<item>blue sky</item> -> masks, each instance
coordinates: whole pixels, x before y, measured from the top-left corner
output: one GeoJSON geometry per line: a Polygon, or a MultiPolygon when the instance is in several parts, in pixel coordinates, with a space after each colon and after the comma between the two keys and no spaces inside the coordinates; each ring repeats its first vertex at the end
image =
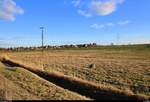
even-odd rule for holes
{"type": "Polygon", "coordinates": [[[45,44],[69,44],[86,43],[90,43],[95,42],[99,44],[103,44],[118,43],[122,44],[135,43],[150,43],[150,4],[150,0],[0,0],[0,47],[21,46],[37,46],[41,44],[40,36],[41,32],[39,28],[41,26],[45,26],[45,44]]]}

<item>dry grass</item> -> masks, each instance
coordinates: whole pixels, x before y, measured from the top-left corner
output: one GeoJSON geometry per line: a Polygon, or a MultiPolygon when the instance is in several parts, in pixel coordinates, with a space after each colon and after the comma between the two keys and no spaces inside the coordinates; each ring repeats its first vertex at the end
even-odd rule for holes
{"type": "Polygon", "coordinates": [[[87,80],[92,82],[99,83],[106,85],[112,85],[122,90],[131,90],[135,93],[140,94],[150,95],[150,76],[149,72],[150,68],[150,55],[149,51],[143,51],[117,50],[87,50],[51,50],[53,51],[48,51],[44,52],[44,59],[43,57],[41,53],[42,52],[20,52],[8,53],[8,56],[13,59],[17,60],[34,67],[37,68],[42,68],[43,63],[44,65],[44,69],[48,72],[58,71],[66,75],[67,75],[80,78],[84,80],[87,80]],[[95,67],[90,67],[91,63],[95,65],[95,67]]]}
{"type": "Polygon", "coordinates": [[[91,98],[96,99],[107,100],[105,99],[117,100],[115,99],[122,100],[128,100],[126,99],[133,100],[146,100],[150,99],[150,97],[145,96],[141,95],[136,95],[131,92],[127,91],[122,91],[111,86],[105,86],[98,84],[97,84],[83,80],[80,79],[67,76],[60,73],[49,72],[43,71],[40,70],[23,64],[10,59],[4,58],[3,58],[2,62],[7,65],[8,65],[12,67],[21,67],[26,69],[36,74],[45,79],[55,83],[56,84],[65,88],[69,89],[69,90],[77,92],[83,95],[85,95],[91,98]]]}
{"type": "Polygon", "coordinates": [[[5,98],[5,92],[4,87],[4,83],[1,83],[5,81],[4,77],[0,76],[0,83],[1,81],[0,86],[1,86],[0,89],[0,100],[4,100],[5,98]]]}
{"type": "MultiPolygon", "coordinates": [[[[66,90],[53,84],[46,81],[38,77],[37,75],[33,74],[30,72],[21,68],[17,68],[17,70],[15,71],[13,71],[5,69],[6,66],[5,66],[0,63],[0,77],[1,75],[0,79],[1,83],[0,84],[0,89],[4,89],[5,88],[7,91],[7,99],[12,100],[85,100],[89,99],[76,93],[72,92],[68,90],[66,90]],[[8,83],[4,87],[4,82],[8,83]]],[[[4,98],[3,96],[2,99],[4,98]]]]}
{"type": "Polygon", "coordinates": [[[15,83],[11,80],[8,80],[5,76],[1,75],[0,80],[1,81],[0,86],[1,93],[0,98],[1,96],[0,100],[13,100],[11,99],[16,100],[40,100],[41,98],[29,92],[24,88],[20,87],[19,85],[15,83]],[[4,81],[6,83],[4,86],[4,81]]]}

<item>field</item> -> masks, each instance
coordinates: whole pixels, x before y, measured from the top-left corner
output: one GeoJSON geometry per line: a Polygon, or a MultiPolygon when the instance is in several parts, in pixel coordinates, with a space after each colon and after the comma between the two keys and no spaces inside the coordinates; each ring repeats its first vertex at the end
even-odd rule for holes
{"type": "Polygon", "coordinates": [[[8,70],[3,69],[7,66],[2,65],[2,63],[0,63],[0,82],[1,80],[0,87],[1,96],[0,94],[0,100],[36,100],[71,100],[86,100],[89,98],[86,98],[76,93],[72,92],[69,91],[57,86],[42,79],[28,71],[20,68],[18,68],[14,71],[8,70]],[[7,93],[6,95],[5,97],[5,93],[7,93]]]}
{"type": "MultiPolygon", "coordinates": [[[[141,95],[150,96],[150,47],[146,45],[139,45],[135,46],[132,46],[100,47],[84,49],[71,49],[49,50],[45,50],[44,52],[38,51],[33,51],[11,52],[0,52],[6,55],[10,57],[9,58],[41,70],[48,72],[58,72],[65,75],[81,79],[86,80],[93,83],[100,84],[106,86],[112,86],[123,91],[133,92],[135,94],[141,95]]],[[[31,97],[34,99],[79,99],[83,100],[88,98],[75,92],[70,91],[60,87],[50,82],[46,82],[46,85],[42,83],[46,80],[41,79],[32,73],[23,69],[18,68],[14,71],[5,70],[4,67],[7,67],[0,63],[0,74],[3,80],[5,79],[9,82],[10,91],[8,87],[7,89],[10,93],[11,91],[15,92],[12,99],[31,99],[31,97]]]]}

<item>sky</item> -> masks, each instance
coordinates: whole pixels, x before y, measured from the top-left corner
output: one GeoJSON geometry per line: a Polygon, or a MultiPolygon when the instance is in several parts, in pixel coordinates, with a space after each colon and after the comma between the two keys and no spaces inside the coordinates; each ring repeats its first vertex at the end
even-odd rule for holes
{"type": "Polygon", "coordinates": [[[28,46],[41,46],[41,32],[40,27],[43,26],[45,27],[44,32],[44,45],[55,45],[72,44],[89,43],[108,44],[112,43],[117,44],[123,44],[146,43],[150,43],[150,0],[0,0],[0,47],[28,46]]]}

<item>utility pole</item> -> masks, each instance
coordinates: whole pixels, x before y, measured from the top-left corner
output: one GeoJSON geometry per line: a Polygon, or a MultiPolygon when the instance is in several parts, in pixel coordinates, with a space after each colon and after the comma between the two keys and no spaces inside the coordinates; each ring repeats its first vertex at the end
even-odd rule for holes
{"type": "Polygon", "coordinates": [[[117,45],[119,45],[120,41],[120,35],[121,34],[117,33],[117,45]]]}
{"type": "Polygon", "coordinates": [[[41,31],[41,37],[42,43],[41,41],[42,46],[42,50],[44,46],[44,27],[40,27],[41,31]]]}
{"type": "Polygon", "coordinates": [[[40,27],[41,31],[41,40],[42,52],[42,60],[41,59],[42,67],[43,72],[44,70],[44,66],[43,62],[42,62],[44,58],[44,27],[40,27]]]}

